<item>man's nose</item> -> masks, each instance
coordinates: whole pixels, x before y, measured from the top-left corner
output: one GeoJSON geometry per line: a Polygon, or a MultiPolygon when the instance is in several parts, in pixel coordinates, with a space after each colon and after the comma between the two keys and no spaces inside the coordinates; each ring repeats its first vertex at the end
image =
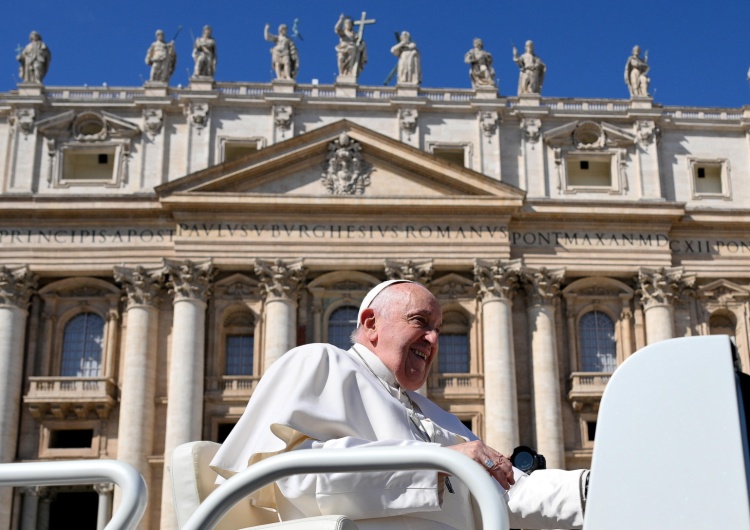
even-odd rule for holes
{"type": "Polygon", "coordinates": [[[432,329],[427,331],[426,330],[425,336],[428,341],[432,344],[438,343],[439,333],[437,329],[432,329]]]}

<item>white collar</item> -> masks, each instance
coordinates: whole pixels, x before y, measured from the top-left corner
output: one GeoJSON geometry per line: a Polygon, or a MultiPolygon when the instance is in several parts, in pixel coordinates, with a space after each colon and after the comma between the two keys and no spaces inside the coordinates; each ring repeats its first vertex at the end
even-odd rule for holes
{"type": "Polygon", "coordinates": [[[400,386],[397,382],[395,376],[383,363],[378,356],[362,344],[355,343],[352,347],[362,358],[376,376],[395,389],[400,389],[400,386]]]}

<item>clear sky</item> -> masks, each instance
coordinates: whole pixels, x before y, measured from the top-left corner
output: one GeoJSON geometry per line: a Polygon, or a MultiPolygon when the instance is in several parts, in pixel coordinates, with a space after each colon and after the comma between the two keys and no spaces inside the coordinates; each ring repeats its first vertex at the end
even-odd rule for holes
{"type": "Polygon", "coordinates": [[[473,37],[481,37],[494,58],[502,95],[516,95],[518,68],[512,60],[511,42],[521,50],[526,39],[533,39],[538,56],[548,65],[543,97],[628,98],[623,78],[624,64],[634,44],[649,51],[651,90],[656,102],[665,105],[720,107],[740,107],[750,103],[750,87],[746,78],[750,61],[750,0],[574,0],[461,1],[457,0],[218,0],[190,1],[164,0],[36,0],[7,2],[3,9],[4,29],[0,34],[0,92],[14,89],[18,79],[17,46],[26,44],[31,30],[39,31],[52,52],[52,64],[44,84],[51,86],[139,86],[149,75],[143,58],[156,29],[163,28],[168,39],[182,26],[177,41],[178,62],[171,85],[188,85],[188,72],[193,69],[191,33],[198,37],[204,24],[212,25],[218,49],[217,81],[271,81],[269,43],[263,40],[263,26],[268,21],[274,33],[281,22],[291,26],[296,17],[303,40],[297,40],[302,65],[297,82],[333,83],[336,71],[334,24],[341,12],[358,19],[363,11],[378,21],[364,31],[370,58],[360,79],[360,85],[382,85],[397,60],[388,51],[395,42],[394,32],[408,30],[422,53],[423,87],[471,88],[463,56],[471,47],[473,37]]]}

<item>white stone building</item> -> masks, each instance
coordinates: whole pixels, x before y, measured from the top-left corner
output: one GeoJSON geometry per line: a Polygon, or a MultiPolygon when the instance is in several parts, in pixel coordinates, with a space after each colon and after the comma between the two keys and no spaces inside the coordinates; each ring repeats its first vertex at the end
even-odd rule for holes
{"type": "MultiPolygon", "coordinates": [[[[645,96],[626,100],[562,99],[536,96],[500,97],[492,86],[468,90],[338,85],[227,83],[197,80],[184,90],[154,83],[132,88],[46,87],[25,83],[0,97],[0,462],[79,458],[117,458],[135,465],[147,480],[151,497],[143,528],[175,528],[164,472],[165,454],[180,443],[197,439],[222,440],[239,416],[265,368],[292,346],[320,340],[346,344],[361,299],[371,286],[390,277],[412,277],[427,284],[444,305],[445,323],[439,356],[424,393],[469,424],[487,443],[508,454],[518,443],[536,447],[553,467],[576,468],[590,464],[600,395],[611,373],[626,357],[646,344],[676,336],[727,333],[735,337],[745,369],[750,365],[748,317],[750,293],[750,109],[664,108],[645,96]]],[[[59,528],[66,509],[90,515],[92,529],[116,500],[108,487],[15,489],[0,500],[0,528],[59,528]]]]}

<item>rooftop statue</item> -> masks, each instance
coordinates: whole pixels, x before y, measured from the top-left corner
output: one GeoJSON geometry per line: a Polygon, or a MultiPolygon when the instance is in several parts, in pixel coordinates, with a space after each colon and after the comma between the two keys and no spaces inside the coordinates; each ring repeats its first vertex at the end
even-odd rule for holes
{"type": "Polygon", "coordinates": [[[46,75],[51,59],[51,55],[50,51],[42,39],[41,35],[37,31],[32,31],[29,38],[29,42],[19,54],[16,59],[20,62],[19,75],[25,83],[41,83],[46,75]]]}
{"type": "Polygon", "coordinates": [[[529,94],[540,94],[546,73],[546,66],[534,52],[534,48],[533,41],[529,40],[525,44],[525,52],[519,55],[515,45],[513,48],[513,60],[516,62],[520,69],[518,88],[518,95],[529,94]]]}
{"type": "Polygon", "coordinates": [[[174,71],[176,63],[177,57],[174,46],[174,39],[168,43],[165,41],[164,32],[158,29],[155,34],[157,40],[152,43],[147,52],[145,59],[145,63],[151,66],[151,70],[149,80],[152,81],[168,83],[174,71]]]}
{"type": "Polygon", "coordinates": [[[492,66],[493,62],[492,55],[484,49],[482,39],[476,37],[473,41],[473,48],[466,53],[464,59],[465,63],[470,64],[470,68],[469,72],[473,88],[483,86],[496,87],[495,71],[492,66]]]}
{"type": "Polygon", "coordinates": [[[272,57],[272,67],[276,74],[277,79],[284,79],[291,80],[295,79],[299,69],[299,58],[297,49],[292,39],[287,36],[288,30],[287,25],[281,24],[278,29],[278,35],[271,34],[269,30],[270,25],[266,24],[264,30],[264,39],[275,44],[270,50],[272,57]]]}
{"type": "Polygon", "coordinates": [[[197,77],[209,77],[213,78],[215,75],[217,58],[216,53],[216,45],[215,41],[212,37],[212,28],[208,25],[204,26],[202,36],[196,39],[194,43],[193,57],[195,62],[194,73],[193,75],[197,77]]]}
{"type": "Polygon", "coordinates": [[[339,35],[339,42],[336,47],[339,75],[341,77],[352,77],[356,79],[362,71],[364,66],[367,61],[367,52],[366,45],[363,39],[364,28],[366,24],[376,22],[373,20],[366,20],[364,12],[361,20],[354,22],[350,17],[346,17],[341,14],[333,30],[339,35]],[[355,23],[360,26],[358,31],[355,31],[354,26],[355,23]]]}
{"type": "Polygon", "coordinates": [[[646,73],[649,71],[648,60],[648,52],[644,55],[643,60],[640,56],[641,52],[641,48],[637,45],[633,47],[631,56],[627,60],[625,68],[624,77],[625,82],[629,90],[631,98],[635,96],[642,96],[649,97],[648,91],[650,80],[646,73]]]}
{"type": "Polygon", "coordinates": [[[416,44],[411,39],[409,31],[403,31],[400,36],[399,42],[391,48],[391,53],[398,57],[397,76],[397,82],[400,84],[417,84],[421,83],[421,58],[416,44]]]}

